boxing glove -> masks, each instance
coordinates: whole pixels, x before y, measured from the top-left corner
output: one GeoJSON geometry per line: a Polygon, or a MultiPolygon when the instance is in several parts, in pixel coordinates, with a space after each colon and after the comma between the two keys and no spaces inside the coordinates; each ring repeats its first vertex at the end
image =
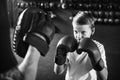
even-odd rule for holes
{"type": "Polygon", "coordinates": [[[66,57],[68,52],[72,52],[76,50],[77,46],[77,42],[75,38],[74,40],[74,37],[70,36],[65,36],[63,37],[62,37],[59,41],[57,45],[56,50],[55,63],[58,65],[63,65],[66,61],[66,57]]]}
{"type": "Polygon", "coordinates": [[[76,50],[78,54],[81,54],[82,51],[87,52],[90,58],[93,68],[97,71],[101,71],[104,67],[104,63],[102,59],[101,58],[101,54],[97,46],[93,41],[93,40],[89,38],[85,38],[81,40],[78,46],[78,49],[76,50]]]}
{"type": "Polygon", "coordinates": [[[47,53],[49,49],[49,45],[51,41],[53,38],[55,31],[55,27],[49,15],[47,15],[47,13],[40,9],[35,7],[30,7],[26,9],[19,15],[17,25],[15,29],[14,35],[13,38],[13,51],[19,55],[19,56],[23,57],[25,56],[29,45],[31,45],[37,48],[40,52],[42,56],[45,56],[47,53]]]}

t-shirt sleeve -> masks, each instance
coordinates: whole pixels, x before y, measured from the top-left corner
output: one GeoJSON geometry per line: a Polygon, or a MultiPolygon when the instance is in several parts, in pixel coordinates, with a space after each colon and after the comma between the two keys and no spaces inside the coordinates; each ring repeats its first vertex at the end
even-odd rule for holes
{"type": "Polygon", "coordinates": [[[107,67],[106,58],[105,49],[103,45],[102,44],[99,48],[99,49],[101,53],[101,58],[103,59],[105,67],[107,67]]]}
{"type": "Polygon", "coordinates": [[[96,41],[95,42],[97,45],[100,51],[101,55],[101,57],[104,62],[105,67],[107,67],[106,58],[105,48],[104,48],[103,44],[100,43],[96,41]]]}

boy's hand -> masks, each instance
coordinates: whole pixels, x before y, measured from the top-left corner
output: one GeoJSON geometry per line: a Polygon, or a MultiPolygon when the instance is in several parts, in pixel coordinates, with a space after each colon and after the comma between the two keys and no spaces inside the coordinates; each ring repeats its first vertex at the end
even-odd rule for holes
{"type": "Polygon", "coordinates": [[[82,39],[78,47],[77,52],[79,54],[81,54],[82,51],[87,52],[90,58],[92,65],[95,70],[100,71],[104,68],[104,63],[102,59],[101,60],[101,55],[99,50],[97,46],[93,41],[93,40],[89,38],[86,38],[82,39]]]}

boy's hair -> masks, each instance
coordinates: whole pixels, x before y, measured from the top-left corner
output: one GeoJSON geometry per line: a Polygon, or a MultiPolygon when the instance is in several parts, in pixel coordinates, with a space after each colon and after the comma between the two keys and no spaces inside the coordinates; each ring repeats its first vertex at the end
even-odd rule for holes
{"type": "Polygon", "coordinates": [[[84,25],[88,24],[92,26],[90,27],[94,27],[95,19],[92,15],[92,14],[81,11],[79,11],[73,18],[72,25],[74,23],[80,25],[84,25]]]}

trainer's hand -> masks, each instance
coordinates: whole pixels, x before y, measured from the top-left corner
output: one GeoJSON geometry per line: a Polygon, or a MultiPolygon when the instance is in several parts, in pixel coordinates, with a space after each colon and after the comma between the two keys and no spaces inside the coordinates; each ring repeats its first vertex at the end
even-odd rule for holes
{"type": "Polygon", "coordinates": [[[19,55],[19,56],[23,57],[25,56],[29,45],[31,45],[37,48],[38,50],[39,52],[40,50],[41,55],[44,56],[46,55],[49,49],[49,45],[51,41],[53,38],[55,31],[55,27],[51,20],[49,15],[39,8],[34,7],[30,7],[26,9],[20,14],[20,16],[18,18],[17,26],[16,26],[13,39],[13,51],[19,55]]]}

